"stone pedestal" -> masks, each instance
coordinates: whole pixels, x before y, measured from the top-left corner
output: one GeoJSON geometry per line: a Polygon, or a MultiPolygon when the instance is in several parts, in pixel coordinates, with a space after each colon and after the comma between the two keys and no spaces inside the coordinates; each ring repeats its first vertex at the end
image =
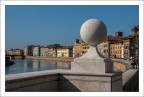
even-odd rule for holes
{"type": "Polygon", "coordinates": [[[113,71],[113,65],[110,59],[104,58],[99,52],[97,48],[97,46],[90,46],[90,47],[87,53],[81,57],[79,58],[74,59],[74,63],[73,61],[71,65],[71,70],[79,72],[95,73],[96,74],[112,73],[113,71]]]}
{"type": "Polygon", "coordinates": [[[90,19],[83,23],[82,27],[81,25],[80,33],[82,40],[86,43],[90,45],[90,47],[87,53],[81,57],[79,58],[74,59],[74,62],[72,62],[71,67],[72,70],[78,72],[83,72],[99,74],[112,73],[113,71],[113,66],[111,60],[109,59],[104,58],[104,57],[98,50],[97,45],[99,44],[106,39],[107,31],[107,29],[104,23],[101,21],[97,19],[90,19]]]}

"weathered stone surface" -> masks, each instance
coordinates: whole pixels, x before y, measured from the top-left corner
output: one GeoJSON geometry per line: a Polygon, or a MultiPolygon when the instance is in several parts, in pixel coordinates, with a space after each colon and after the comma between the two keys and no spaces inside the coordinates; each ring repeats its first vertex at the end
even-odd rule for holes
{"type": "Polygon", "coordinates": [[[59,85],[59,91],[74,91],[89,92],[103,92],[105,91],[110,92],[111,90],[111,77],[107,77],[95,76],[88,76],[82,75],[84,76],[68,75],[62,75],[60,76],[59,85]]]}
{"type": "Polygon", "coordinates": [[[122,84],[123,88],[123,91],[127,92],[125,91],[127,91],[131,92],[129,91],[133,92],[132,91],[138,92],[139,90],[139,70],[137,69],[129,69],[131,70],[127,70],[127,71],[123,73],[122,80],[123,80],[122,84]]]}
{"type": "Polygon", "coordinates": [[[107,30],[107,29],[104,23],[101,21],[97,19],[90,19],[86,21],[82,24],[80,31],[80,34],[83,41],[91,45],[97,45],[101,43],[105,38],[106,40],[107,30]]]}
{"type": "Polygon", "coordinates": [[[84,72],[93,73],[97,74],[112,73],[113,71],[113,64],[111,60],[109,59],[104,58],[98,51],[96,46],[94,47],[95,46],[90,46],[90,47],[87,53],[81,57],[74,59],[74,63],[73,61],[71,65],[71,70],[77,72],[75,71],[84,72]]]}
{"type": "Polygon", "coordinates": [[[107,29],[104,23],[101,21],[97,19],[90,19],[88,20],[82,24],[80,31],[80,33],[82,40],[90,45],[90,48],[89,48],[87,53],[82,56],[78,58],[74,59],[74,61],[71,66],[71,70],[74,71],[85,72],[90,73],[101,74],[108,73],[112,73],[113,71],[113,66],[111,60],[109,59],[104,58],[104,57],[98,50],[97,45],[101,43],[106,37],[107,31],[107,29]]]}
{"type": "Polygon", "coordinates": [[[57,74],[52,74],[54,75],[44,75],[36,76],[36,75],[31,77],[19,78],[11,80],[6,81],[6,90],[9,91],[57,91],[58,83],[58,78],[57,74]]]}
{"type": "Polygon", "coordinates": [[[112,79],[112,91],[114,92],[118,92],[122,91],[122,75],[120,74],[121,75],[113,76],[112,79]],[[121,87],[121,88],[120,89],[120,87],[121,87]]]}
{"type": "Polygon", "coordinates": [[[116,91],[121,91],[121,88],[119,84],[121,80],[121,74],[112,73],[98,74],[89,73],[79,72],[73,72],[70,70],[51,70],[49,71],[43,71],[28,73],[19,74],[7,75],[6,78],[6,91],[19,91],[28,92],[37,91],[41,92],[50,91],[48,92],[56,91],[54,92],[62,91],[66,91],[70,92],[74,91],[81,92],[79,91],[88,92],[107,92],[116,91]],[[117,87],[118,86],[120,87],[117,87]]]}

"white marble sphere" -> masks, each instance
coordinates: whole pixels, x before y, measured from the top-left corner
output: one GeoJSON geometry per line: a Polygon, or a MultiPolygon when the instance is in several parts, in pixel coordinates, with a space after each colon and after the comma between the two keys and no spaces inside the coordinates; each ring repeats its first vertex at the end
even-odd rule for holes
{"type": "Polygon", "coordinates": [[[90,19],[86,21],[85,21],[81,27],[80,32],[81,37],[84,42],[89,44],[90,45],[94,46],[99,44],[106,39],[107,31],[107,29],[104,23],[101,21],[97,19],[90,19]]]}

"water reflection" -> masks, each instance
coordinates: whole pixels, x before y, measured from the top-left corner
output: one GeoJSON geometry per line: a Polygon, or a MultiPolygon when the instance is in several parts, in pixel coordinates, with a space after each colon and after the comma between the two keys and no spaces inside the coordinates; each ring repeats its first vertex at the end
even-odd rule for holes
{"type": "Polygon", "coordinates": [[[58,70],[59,69],[64,69],[71,68],[71,63],[69,62],[65,63],[67,62],[57,62],[57,66],[56,64],[58,70]]]}
{"type": "Polygon", "coordinates": [[[71,67],[71,62],[65,62],[55,61],[41,60],[12,60],[16,63],[13,65],[8,67],[7,66],[5,70],[6,74],[10,74],[21,73],[25,72],[40,71],[45,70],[60,69],[70,69],[71,67]]]}

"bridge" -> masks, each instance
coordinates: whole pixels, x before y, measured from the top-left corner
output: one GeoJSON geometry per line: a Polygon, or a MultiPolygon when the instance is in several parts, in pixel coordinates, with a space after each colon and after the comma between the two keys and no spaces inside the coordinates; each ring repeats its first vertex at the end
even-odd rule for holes
{"type": "Polygon", "coordinates": [[[7,60],[19,59],[25,59],[25,56],[23,55],[5,55],[6,60],[9,59],[7,60]]]}

